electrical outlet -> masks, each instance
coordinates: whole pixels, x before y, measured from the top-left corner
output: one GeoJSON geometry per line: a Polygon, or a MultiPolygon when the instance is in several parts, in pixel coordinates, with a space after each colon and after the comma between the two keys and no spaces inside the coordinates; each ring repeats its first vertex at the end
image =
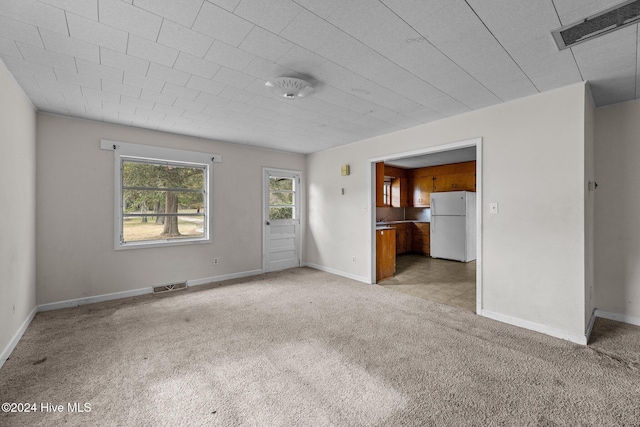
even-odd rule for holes
{"type": "Polygon", "coordinates": [[[352,258],[352,262],[355,263],[356,263],[356,256],[353,256],[352,258]]]}
{"type": "Polygon", "coordinates": [[[219,263],[219,258],[215,257],[213,260],[213,265],[218,265],[219,263]]]}

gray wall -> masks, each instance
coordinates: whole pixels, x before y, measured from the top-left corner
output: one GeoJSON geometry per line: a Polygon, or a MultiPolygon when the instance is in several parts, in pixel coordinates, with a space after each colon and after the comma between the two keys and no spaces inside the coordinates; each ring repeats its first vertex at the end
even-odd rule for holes
{"type": "Polygon", "coordinates": [[[584,131],[585,149],[584,159],[585,161],[585,185],[584,189],[585,203],[585,323],[589,323],[595,307],[595,205],[596,194],[595,190],[589,190],[589,182],[596,182],[595,159],[595,117],[596,111],[591,94],[589,85],[587,85],[587,95],[585,99],[585,127],[584,131]]]}
{"type": "Polygon", "coordinates": [[[262,270],[262,166],[301,170],[304,177],[305,159],[302,155],[284,153],[136,128],[42,114],[37,115],[37,198],[38,202],[37,233],[37,302],[42,304],[133,290],[166,284],[262,270]],[[113,208],[114,198],[113,153],[99,148],[101,139],[222,154],[223,162],[213,164],[213,243],[114,251],[113,244],[113,208]],[[221,262],[216,266],[211,262],[217,256],[221,262]]]}
{"type": "Polygon", "coordinates": [[[596,304],[597,308],[614,314],[613,318],[633,323],[640,324],[640,132],[640,103],[635,101],[597,109],[596,114],[596,174],[598,185],[596,192],[595,256],[596,304]]]}
{"type": "Polygon", "coordinates": [[[0,231],[0,366],[4,362],[14,338],[34,310],[36,302],[36,255],[35,246],[36,212],[35,109],[0,60],[0,216],[1,222],[0,231]]]}

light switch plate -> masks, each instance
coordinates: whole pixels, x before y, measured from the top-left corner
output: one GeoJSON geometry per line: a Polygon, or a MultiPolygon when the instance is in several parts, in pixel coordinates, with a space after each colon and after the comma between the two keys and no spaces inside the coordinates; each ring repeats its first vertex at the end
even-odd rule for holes
{"type": "Polygon", "coordinates": [[[490,212],[491,213],[498,213],[498,203],[494,202],[489,204],[490,212]]]}

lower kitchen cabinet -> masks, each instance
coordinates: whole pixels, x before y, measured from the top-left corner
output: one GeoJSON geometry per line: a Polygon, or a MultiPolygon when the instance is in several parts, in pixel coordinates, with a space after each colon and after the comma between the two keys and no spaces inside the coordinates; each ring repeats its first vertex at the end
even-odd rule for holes
{"type": "Polygon", "coordinates": [[[395,272],[396,252],[396,230],[392,228],[381,230],[376,230],[376,281],[379,282],[393,276],[395,272]]]}
{"type": "Polygon", "coordinates": [[[403,254],[412,251],[412,244],[411,235],[412,237],[411,228],[411,223],[399,223],[393,225],[396,230],[396,254],[403,254]]]}
{"type": "Polygon", "coordinates": [[[430,253],[430,224],[422,222],[412,223],[412,236],[413,236],[411,248],[413,252],[422,253],[429,255],[430,253]]]}

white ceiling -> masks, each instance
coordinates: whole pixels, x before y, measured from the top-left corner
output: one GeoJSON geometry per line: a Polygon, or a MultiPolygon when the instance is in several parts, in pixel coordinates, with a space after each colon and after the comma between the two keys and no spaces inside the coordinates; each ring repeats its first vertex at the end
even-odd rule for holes
{"type": "Polygon", "coordinates": [[[39,110],[53,113],[308,154],[589,79],[597,106],[640,98],[638,83],[638,24],[562,51],[557,49],[550,32],[621,2],[606,0],[259,0],[0,0],[0,57],[39,110]],[[295,101],[275,98],[263,87],[267,80],[282,76],[305,76],[317,82],[315,94],[295,101]]]}
{"type": "Polygon", "coordinates": [[[385,160],[385,165],[395,166],[406,169],[410,169],[449,164],[476,160],[476,146],[420,155],[389,160],[385,160]]]}

